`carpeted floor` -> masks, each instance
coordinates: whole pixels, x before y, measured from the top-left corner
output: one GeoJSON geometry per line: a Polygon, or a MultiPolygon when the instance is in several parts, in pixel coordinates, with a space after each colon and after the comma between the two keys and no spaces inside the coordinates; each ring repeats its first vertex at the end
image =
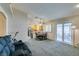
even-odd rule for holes
{"type": "Polygon", "coordinates": [[[62,43],[49,40],[38,41],[38,40],[33,39],[29,39],[26,43],[29,47],[32,52],[33,56],[79,56],[79,48],[74,48],[73,46],[65,44],[62,43]]]}

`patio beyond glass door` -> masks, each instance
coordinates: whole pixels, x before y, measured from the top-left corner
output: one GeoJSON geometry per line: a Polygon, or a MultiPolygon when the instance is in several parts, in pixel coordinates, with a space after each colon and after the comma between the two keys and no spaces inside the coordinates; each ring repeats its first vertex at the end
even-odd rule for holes
{"type": "Polygon", "coordinates": [[[68,44],[72,44],[72,41],[71,36],[72,38],[71,31],[71,27],[72,23],[67,23],[63,24],[57,24],[57,41],[60,41],[68,44]]]}
{"type": "Polygon", "coordinates": [[[64,42],[68,44],[72,44],[71,35],[71,25],[73,24],[69,23],[65,23],[67,24],[64,24],[64,42]]]}
{"type": "Polygon", "coordinates": [[[57,41],[62,41],[62,24],[57,24],[57,41]]]}

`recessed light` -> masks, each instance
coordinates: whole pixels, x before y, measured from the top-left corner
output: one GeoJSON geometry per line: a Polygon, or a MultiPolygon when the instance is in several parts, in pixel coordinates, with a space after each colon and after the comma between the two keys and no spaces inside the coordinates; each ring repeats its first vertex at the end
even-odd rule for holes
{"type": "Polygon", "coordinates": [[[78,4],[74,7],[79,8],[79,4],[78,4]]]}

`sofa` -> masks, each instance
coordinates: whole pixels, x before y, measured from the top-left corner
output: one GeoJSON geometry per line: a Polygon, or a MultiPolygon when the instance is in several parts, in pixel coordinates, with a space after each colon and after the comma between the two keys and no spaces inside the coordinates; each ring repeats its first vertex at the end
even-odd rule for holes
{"type": "MultiPolygon", "coordinates": [[[[31,56],[32,54],[30,50],[26,44],[20,44],[20,47],[19,44],[17,44],[17,43],[19,43],[19,41],[17,41],[16,43],[14,43],[12,41],[11,35],[2,36],[2,37],[0,37],[0,56],[31,56]],[[25,45],[24,47],[26,47],[26,49],[25,49],[23,47],[22,48],[20,48],[21,46],[25,45]],[[17,46],[19,46],[19,48],[17,48],[17,46]],[[17,44],[16,47],[15,44],[17,44]],[[28,53],[27,53],[28,52],[28,53]]],[[[23,43],[23,42],[22,43],[23,43]]]]}

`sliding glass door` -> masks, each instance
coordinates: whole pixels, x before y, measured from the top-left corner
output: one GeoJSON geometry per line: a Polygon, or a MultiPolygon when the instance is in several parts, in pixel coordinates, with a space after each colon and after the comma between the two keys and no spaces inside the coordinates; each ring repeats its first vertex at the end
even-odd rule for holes
{"type": "Polygon", "coordinates": [[[67,24],[64,24],[64,42],[70,44],[72,43],[71,36],[71,25],[73,24],[69,23],[65,23],[67,24]]]}
{"type": "Polygon", "coordinates": [[[57,24],[57,39],[58,41],[62,41],[62,24],[57,24]]]}
{"type": "Polygon", "coordinates": [[[71,32],[71,27],[72,23],[67,23],[63,24],[57,24],[57,41],[60,41],[68,44],[72,44],[72,42],[71,35],[72,37],[71,32]]]}

